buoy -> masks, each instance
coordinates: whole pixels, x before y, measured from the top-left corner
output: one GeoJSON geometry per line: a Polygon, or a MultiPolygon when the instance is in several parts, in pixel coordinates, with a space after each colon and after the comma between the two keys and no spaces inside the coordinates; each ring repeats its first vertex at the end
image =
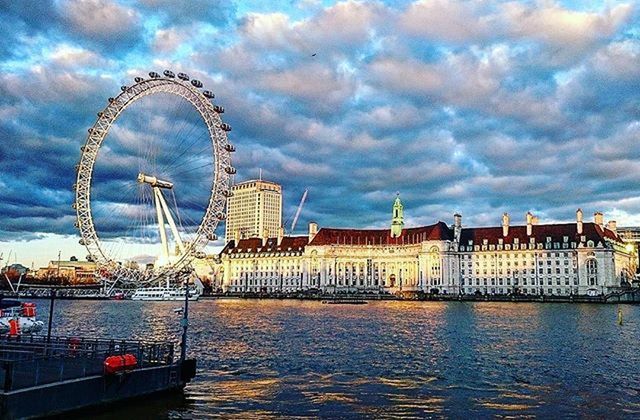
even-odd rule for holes
{"type": "Polygon", "coordinates": [[[9,335],[12,336],[16,336],[20,335],[20,328],[19,319],[15,318],[10,320],[9,321],[9,335]]]}
{"type": "Polygon", "coordinates": [[[623,325],[623,319],[622,312],[620,308],[618,308],[617,317],[618,321],[618,325],[623,325]]]}
{"type": "Polygon", "coordinates": [[[132,354],[126,354],[122,355],[111,356],[107,357],[104,362],[104,370],[105,374],[114,374],[120,372],[129,370],[133,370],[137,365],[137,358],[132,354]]]}

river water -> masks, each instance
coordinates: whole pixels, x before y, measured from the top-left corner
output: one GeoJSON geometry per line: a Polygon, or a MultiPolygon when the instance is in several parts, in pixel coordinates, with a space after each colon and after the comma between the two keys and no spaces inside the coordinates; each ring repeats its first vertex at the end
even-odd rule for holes
{"type": "MultiPolygon", "coordinates": [[[[465,302],[371,302],[366,305],[324,305],[315,301],[230,300],[204,300],[190,304],[190,331],[189,354],[198,358],[198,377],[186,389],[184,398],[156,399],[102,414],[102,418],[137,417],[141,418],[264,417],[356,418],[401,417],[405,418],[448,417],[541,416],[640,417],[640,305],[613,305],[465,302]],[[623,326],[617,324],[617,308],[623,310],[623,326]]],[[[56,301],[54,334],[100,336],[179,341],[179,317],[173,311],[178,302],[91,301],[56,301]]],[[[38,304],[41,315],[49,308],[46,300],[38,304]]]]}

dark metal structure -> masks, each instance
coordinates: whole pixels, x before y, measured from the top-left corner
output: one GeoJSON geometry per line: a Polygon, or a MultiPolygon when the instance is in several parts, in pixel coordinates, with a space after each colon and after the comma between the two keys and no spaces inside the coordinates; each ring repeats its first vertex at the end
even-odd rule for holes
{"type": "Polygon", "coordinates": [[[160,392],[179,391],[195,376],[195,360],[175,360],[174,344],[170,342],[155,342],[101,339],[80,337],[19,336],[15,337],[3,336],[0,340],[0,419],[9,419],[52,415],[96,405],[106,404],[160,392]],[[104,365],[106,357],[130,354],[135,356],[137,364],[134,368],[113,374],[105,374],[104,365]]]}

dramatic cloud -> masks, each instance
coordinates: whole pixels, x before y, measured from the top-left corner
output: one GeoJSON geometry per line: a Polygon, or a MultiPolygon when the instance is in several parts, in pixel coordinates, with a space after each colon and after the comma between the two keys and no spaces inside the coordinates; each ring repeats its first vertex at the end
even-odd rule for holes
{"type": "MultiPolygon", "coordinates": [[[[572,220],[578,206],[587,212],[602,211],[620,225],[640,223],[640,148],[636,147],[640,133],[640,10],[632,1],[596,2],[542,1],[538,2],[425,0],[403,2],[361,1],[317,2],[260,2],[145,0],[54,0],[37,3],[0,1],[0,133],[0,187],[4,193],[0,209],[0,249],[24,249],[24,243],[61,242],[70,253],[79,254],[75,234],[72,187],[81,146],[99,111],[137,76],[166,69],[191,74],[217,95],[214,102],[225,106],[224,120],[234,127],[229,137],[235,145],[236,182],[262,176],[284,185],[284,220],[291,219],[305,188],[310,192],[297,227],[302,230],[310,219],[325,227],[387,227],[396,191],[405,203],[408,226],[443,220],[450,224],[453,212],[462,212],[465,225],[495,225],[506,210],[518,224],[530,209],[544,221],[572,220]]],[[[121,250],[121,240],[143,232],[148,244],[157,240],[153,210],[151,193],[135,181],[139,171],[159,172],[175,181],[176,220],[184,227],[198,224],[213,177],[205,127],[191,106],[171,97],[141,100],[122,114],[100,151],[94,174],[96,229],[112,251],[121,250]]]]}

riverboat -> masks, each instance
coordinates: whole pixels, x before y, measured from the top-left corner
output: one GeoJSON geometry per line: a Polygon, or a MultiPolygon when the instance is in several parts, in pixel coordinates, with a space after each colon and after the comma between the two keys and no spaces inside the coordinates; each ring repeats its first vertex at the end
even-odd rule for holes
{"type": "Polygon", "coordinates": [[[36,305],[33,303],[4,299],[0,301],[0,334],[5,334],[9,333],[10,335],[29,334],[35,333],[39,331],[43,328],[44,323],[36,319],[36,305]]]}
{"type": "Polygon", "coordinates": [[[365,304],[369,303],[365,300],[359,299],[331,299],[327,300],[324,300],[320,303],[327,304],[350,304],[354,305],[365,304]]]}
{"type": "MultiPolygon", "coordinates": [[[[185,288],[154,287],[137,289],[131,297],[132,300],[147,301],[184,301],[185,297],[185,288]]],[[[189,288],[189,301],[197,301],[201,293],[198,288],[189,288]]]]}

